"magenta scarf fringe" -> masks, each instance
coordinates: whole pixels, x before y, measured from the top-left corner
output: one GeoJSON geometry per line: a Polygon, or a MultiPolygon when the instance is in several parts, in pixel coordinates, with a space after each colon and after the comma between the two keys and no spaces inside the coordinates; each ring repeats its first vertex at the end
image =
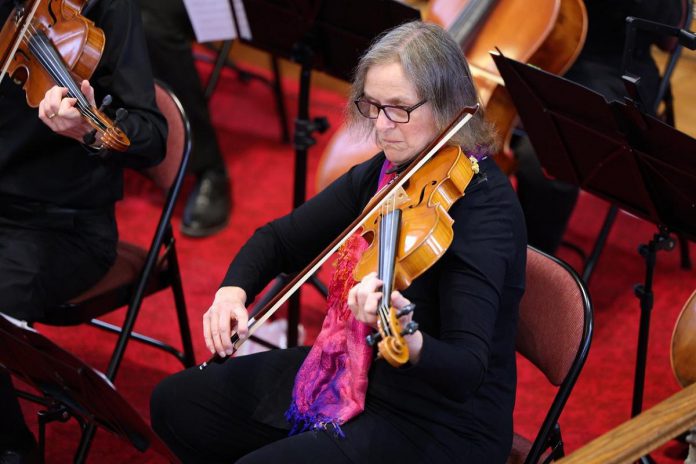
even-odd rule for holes
{"type": "MultiPolygon", "coordinates": [[[[338,437],[344,437],[341,425],[362,412],[364,408],[369,369],[374,352],[366,342],[366,336],[372,332],[372,328],[356,320],[347,305],[347,296],[350,289],[357,284],[353,277],[353,271],[368,245],[360,234],[355,234],[339,249],[335,272],[329,285],[328,310],[319,335],[297,374],[293,391],[293,401],[285,416],[292,426],[290,435],[317,429],[332,430],[338,437]]],[[[380,174],[379,190],[396,176],[386,173],[391,166],[386,160],[380,174]]]]}

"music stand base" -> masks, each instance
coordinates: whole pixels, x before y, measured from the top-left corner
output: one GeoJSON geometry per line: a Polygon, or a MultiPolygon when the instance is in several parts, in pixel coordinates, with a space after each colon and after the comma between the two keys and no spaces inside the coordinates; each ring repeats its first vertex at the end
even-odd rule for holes
{"type": "Polygon", "coordinates": [[[45,432],[47,424],[55,421],[66,422],[73,417],[63,405],[57,404],[53,404],[47,409],[42,409],[37,412],[37,416],[39,429],[38,434],[39,438],[38,441],[39,455],[41,458],[41,462],[45,462],[45,450],[46,436],[45,432]]]}

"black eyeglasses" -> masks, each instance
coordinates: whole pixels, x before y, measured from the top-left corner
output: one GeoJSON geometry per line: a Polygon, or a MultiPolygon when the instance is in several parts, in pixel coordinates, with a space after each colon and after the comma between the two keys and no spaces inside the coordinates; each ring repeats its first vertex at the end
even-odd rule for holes
{"type": "Polygon", "coordinates": [[[383,110],[386,117],[391,121],[397,123],[408,123],[410,119],[410,113],[427,102],[427,98],[409,107],[398,106],[394,105],[382,105],[360,98],[362,99],[355,100],[354,102],[360,114],[365,117],[371,119],[377,119],[379,115],[380,110],[383,110]]]}

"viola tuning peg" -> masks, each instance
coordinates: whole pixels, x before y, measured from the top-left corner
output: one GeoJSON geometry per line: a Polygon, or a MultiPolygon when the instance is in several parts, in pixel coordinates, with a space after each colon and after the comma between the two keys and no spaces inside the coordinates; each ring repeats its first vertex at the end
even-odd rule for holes
{"type": "Polygon", "coordinates": [[[108,94],[104,96],[104,97],[99,108],[99,111],[104,111],[104,109],[108,107],[112,102],[113,99],[112,98],[110,94],[108,94]]]}
{"type": "Polygon", "coordinates": [[[116,117],[114,120],[114,124],[116,124],[122,121],[128,117],[128,112],[127,110],[123,108],[119,108],[116,112],[116,117]]]}
{"type": "Polygon", "coordinates": [[[373,346],[380,341],[382,337],[381,333],[377,332],[371,334],[366,337],[367,344],[370,346],[373,346]]]}
{"type": "Polygon", "coordinates": [[[410,335],[414,333],[417,329],[418,331],[418,323],[414,321],[410,321],[408,324],[407,323],[401,333],[402,336],[406,335],[410,335]]]}
{"type": "Polygon", "coordinates": [[[96,129],[92,129],[83,136],[83,142],[84,144],[89,146],[93,145],[96,141],[96,129]]]}
{"type": "Polygon", "coordinates": [[[414,303],[410,303],[397,311],[397,317],[401,317],[410,313],[414,311],[416,306],[414,303]]]}

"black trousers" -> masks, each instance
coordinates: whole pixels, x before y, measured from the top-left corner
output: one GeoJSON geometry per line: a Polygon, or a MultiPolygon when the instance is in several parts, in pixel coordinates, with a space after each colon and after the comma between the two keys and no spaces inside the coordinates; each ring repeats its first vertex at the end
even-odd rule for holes
{"type": "Polygon", "coordinates": [[[182,0],[140,0],[144,29],[154,76],[169,85],[180,100],[191,123],[192,137],[192,154],[188,171],[199,174],[206,170],[225,171],[225,166],[210,118],[207,104],[195,66],[192,54],[191,43],[195,38],[182,0]]]}
{"type": "Polygon", "coordinates": [[[425,457],[401,431],[395,420],[367,399],[365,411],[342,426],[346,438],[339,438],[331,431],[309,431],[288,437],[289,427],[283,416],[290,404],[295,375],[307,353],[309,348],[291,348],[255,354],[231,359],[222,364],[213,364],[201,371],[196,367],[178,373],[162,381],[153,392],[151,400],[151,419],[154,430],[184,463],[234,463],[243,464],[280,463],[291,464],[323,462],[330,463],[357,463],[362,464],[394,462],[409,463],[444,463],[451,462],[434,447],[429,447],[429,455],[425,457]]]}
{"type": "MultiPolygon", "coordinates": [[[[0,311],[13,317],[31,322],[40,320],[50,309],[91,287],[104,275],[114,261],[117,235],[113,211],[95,212],[88,214],[36,214],[19,207],[9,211],[10,206],[6,203],[0,206],[0,311]]],[[[33,439],[26,426],[8,374],[0,369],[0,449],[21,449],[30,445],[33,439]]]]}

